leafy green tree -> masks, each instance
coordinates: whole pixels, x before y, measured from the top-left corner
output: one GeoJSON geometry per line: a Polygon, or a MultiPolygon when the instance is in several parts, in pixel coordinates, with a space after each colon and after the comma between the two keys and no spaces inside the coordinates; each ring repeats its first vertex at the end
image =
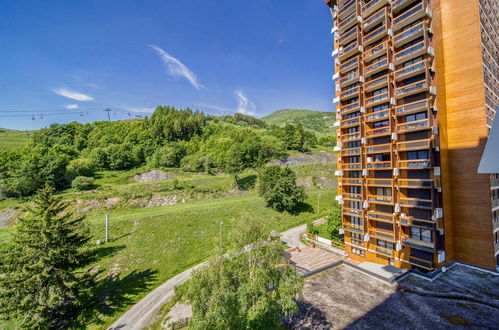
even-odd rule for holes
{"type": "Polygon", "coordinates": [[[20,220],[13,238],[14,245],[0,252],[0,318],[14,320],[24,329],[61,329],[75,326],[87,317],[84,307],[90,299],[93,286],[93,278],[85,268],[92,260],[91,253],[84,247],[90,238],[88,230],[82,225],[83,218],[73,216],[67,209],[67,205],[53,196],[53,189],[46,187],[39,191],[34,200],[34,208],[30,210],[31,215],[20,220]]]}
{"type": "Polygon", "coordinates": [[[72,181],[71,186],[73,188],[77,190],[87,190],[92,189],[94,182],[95,179],[91,177],[79,176],[72,181]]]}
{"type": "Polygon", "coordinates": [[[342,226],[341,209],[337,208],[333,209],[332,213],[327,219],[327,229],[330,234],[330,237],[334,240],[339,240],[339,231],[342,226]]]}
{"type": "Polygon", "coordinates": [[[266,202],[268,206],[280,211],[292,211],[298,204],[303,202],[306,198],[305,188],[296,185],[296,174],[289,168],[275,165],[267,167],[259,173],[259,192],[266,202]]]}
{"type": "Polygon", "coordinates": [[[173,142],[162,147],[156,150],[156,151],[150,159],[149,164],[154,167],[180,167],[181,159],[185,156],[187,152],[185,147],[181,143],[173,142]]]}
{"type": "Polygon", "coordinates": [[[92,177],[94,175],[96,168],[95,163],[91,160],[87,158],[78,158],[70,161],[66,167],[67,175],[70,179],[80,176],[92,177]]]}
{"type": "Polygon", "coordinates": [[[243,219],[230,236],[234,242],[233,248],[238,251],[224,257],[220,252],[209,262],[208,266],[194,272],[186,295],[193,308],[193,314],[189,327],[193,329],[281,329],[280,320],[282,316],[288,316],[297,311],[296,298],[300,293],[303,286],[303,280],[293,267],[285,263],[282,247],[280,241],[269,241],[264,243],[264,237],[270,233],[269,229],[262,220],[243,219]],[[250,248],[242,249],[250,244],[250,248]]]}

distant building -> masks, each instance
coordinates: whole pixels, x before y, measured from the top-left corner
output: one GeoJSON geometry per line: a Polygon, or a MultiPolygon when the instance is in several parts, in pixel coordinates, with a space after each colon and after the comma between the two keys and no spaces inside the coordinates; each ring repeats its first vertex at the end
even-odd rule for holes
{"type": "Polygon", "coordinates": [[[352,259],[427,271],[457,261],[492,269],[498,265],[497,207],[499,203],[497,175],[478,174],[477,170],[495,115],[499,92],[498,0],[324,0],[330,7],[334,22],[332,32],[334,36],[335,85],[337,106],[338,162],[336,174],[339,179],[338,200],[341,205],[347,252],[352,259]]]}

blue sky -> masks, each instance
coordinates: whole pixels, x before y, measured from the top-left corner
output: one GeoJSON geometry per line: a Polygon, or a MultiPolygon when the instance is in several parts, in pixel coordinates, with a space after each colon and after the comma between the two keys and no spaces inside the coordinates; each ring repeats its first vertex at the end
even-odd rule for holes
{"type": "Polygon", "coordinates": [[[330,14],[322,0],[257,0],[245,1],[223,0],[194,1],[176,0],[121,0],[39,1],[2,0],[0,15],[0,127],[19,129],[34,129],[46,126],[52,122],[89,121],[108,119],[102,108],[112,108],[112,120],[148,115],[159,104],[198,109],[211,114],[242,112],[262,116],[282,108],[303,108],[328,111],[333,111],[332,57],[333,40],[330,33],[332,22],[330,14]]]}

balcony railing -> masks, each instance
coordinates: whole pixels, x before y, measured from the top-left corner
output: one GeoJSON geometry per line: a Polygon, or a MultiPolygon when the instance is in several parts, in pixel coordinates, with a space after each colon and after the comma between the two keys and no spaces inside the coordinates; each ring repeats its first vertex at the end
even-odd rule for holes
{"type": "Polygon", "coordinates": [[[433,264],[432,262],[423,260],[410,257],[409,259],[409,263],[416,265],[429,270],[433,269],[433,264]]]}
{"type": "Polygon", "coordinates": [[[416,121],[400,124],[397,125],[397,133],[404,133],[422,130],[428,129],[430,128],[429,119],[427,118],[428,119],[424,119],[416,121]]]}
{"type": "Polygon", "coordinates": [[[382,38],[390,32],[387,28],[386,24],[382,26],[371,32],[363,37],[363,43],[364,45],[368,45],[382,38]]]}
{"type": "Polygon", "coordinates": [[[389,118],[390,110],[388,109],[384,110],[382,110],[375,112],[366,114],[364,118],[364,119],[366,122],[370,122],[379,120],[387,118],[389,118]]]}
{"type": "Polygon", "coordinates": [[[412,198],[407,198],[401,197],[400,200],[400,205],[403,207],[407,207],[411,208],[416,207],[414,208],[432,209],[433,207],[433,201],[424,199],[412,198]]]}
{"type": "Polygon", "coordinates": [[[342,178],[341,181],[342,185],[362,185],[362,179],[360,178],[342,178]]]}
{"type": "Polygon", "coordinates": [[[408,237],[404,237],[406,238],[403,238],[403,244],[407,246],[426,251],[433,252],[436,245],[432,242],[423,241],[418,239],[408,237]]]}
{"type": "Polygon", "coordinates": [[[362,167],[361,163],[344,163],[346,164],[341,164],[341,166],[338,166],[343,170],[360,170],[362,167]]]}
{"type": "Polygon", "coordinates": [[[384,222],[388,222],[393,223],[394,219],[394,215],[390,213],[381,212],[377,211],[368,211],[367,214],[367,218],[371,220],[379,221],[384,222]]]}
{"type": "Polygon", "coordinates": [[[497,199],[492,199],[491,204],[492,208],[494,208],[499,207],[499,198],[495,198],[497,199]]]}
{"type": "Polygon", "coordinates": [[[401,98],[426,91],[428,91],[430,86],[430,82],[429,77],[425,77],[423,80],[407,85],[400,87],[396,88],[395,93],[395,97],[397,98],[401,98]]]}
{"type": "Polygon", "coordinates": [[[393,204],[393,196],[383,196],[375,195],[371,195],[367,197],[369,202],[385,204],[393,204]]]}
{"type": "Polygon", "coordinates": [[[429,188],[427,189],[433,188],[434,182],[433,180],[425,179],[400,179],[399,177],[398,182],[398,186],[402,188],[420,188],[418,189],[425,188],[429,188]]]}
{"type": "Polygon", "coordinates": [[[367,92],[384,87],[384,86],[388,86],[389,76],[387,75],[380,77],[365,83],[364,86],[364,91],[367,92]]]}
{"type": "MultiPolygon", "coordinates": [[[[360,102],[358,101],[340,107],[340,113],[343,115],[356,111],[358,111],[360,108],[360,102]]],[[[359,118],[354,118],[357,119],[359,118]]]]}
{"type": "Polygon", "coordinates": [[[420,42],[409,47],[401,50],[395,53],[394,58],[395,64],[397,65],[423,55],[424,54],[431,54],[431,52],[427,38],[426,38],[420,42]]]}
{"type": "Polygon", "coordinates": [[[341,142],[345,142],[359,140],[361,139],[361,133],[359,132],[354,132],[356,133],[345,134],[340,136],[340,138],[341,142]]]}
{"type": "Polygon", "coordinates": [[[340,79],[340,87],[343,87],[356,82],[359,81],[359,73],[358,71],[353,74],[349,74],[349,75],[340,79]]]}
{"type": "Polygon", "coordinates": [[[341,72],[346,72],[350,70],[348,69],[353,69],[354,67],[359,65],[360,56],[358,56],[340,65],[339,70],[341,72]]]}
{"type": "Polygon", "coordinates": [[[401,215],[400,220],[400,224],[403,226],[412,226],[412,225],[429,229],[435,229],[436,222],[431,220],[429,220],[419,219],[412,216],[405,215],[401,215]]]}
{"type": "Polygon", "coordinates": [[[338,57],[340,60],[341,61],[357,53],[358,52],[362,51],[363,47],[359,45],[360,44],[356,41],[350,45],[340,50],[338,57]]]}
{"type": "Polygon", "coordinates": [[[346,4],[338,9],[338,18],[341,20],[346,18],[351,13],[356,11],[356,0],[352,0],[352,1],[346,4]]]}
{"type": "Polygon", "coordinates": [[[357,27],[354,27],[340,36],[339,40],[339,44],[342,45],[344,45],[351,41],[355,39],[358,41],[360,40],[360,29],[357,25],[357,27]]]}
{"type": "Polygon", "coordinates": [[[361,149],[359,146],[358,148],[354,148],[344,149],[341,150],[341,155],[344,156],[351,156],[360,155],[361,151],[361,149]]]}
{"type": "Polygon", "coordinates": [[[382,161],[380,162],[373,162],[367,163],[367,168],[370,169],[391,169],[392,167],[392,162],[390,161],[382,161]]]}
{"type": "Polygon", "coordinates": [[[367,130],[365,132],[366,137],[370,137],[368,138],[374,137],[388,135],[392,134],[391,133],[391,127],[389,126],[386,127],[376,128],[375,129],[367,130]]]}
{"type": "Polygon", "coordinates": [[[375,58],[380,57],[387,54],[388,45],[387,41],[384,42],[378,45],[367,49],[363,54],[364,58],[364,62],[367,62],[375,58]]]}
{"type": "Polygon", "coordinates": [[[342,209],[343,214],[345,215],[349,215],[357,217],[363,217],[363,211],[358,209],[349,208],[344,206],[342,209]]]}
{"type": "Polygon", "coordinates": [[[366,185],[370,186],[379,187],[392,187],[393,185],[393,179],[383,179],[371,178],[367,178],[366,181],[366,185]]]}
{"type": "Polygon", "coordinates": [[[429,61],[425,60],[418,62],[410,65],[401,69],[397,70],[394,75],[396,81],[400,81],[425,72],[430,69],[429,68],[429,61]]]}
{"type": "Polygon", "coordinates": [[[365,20],[364,21],[363,26],[363,30],[367,30],[372,27],[376,25],[384,19],[385,19],[386,22],[388,19],[388,12],[387,7],[385,7],[365,20]]]}
{"type": "Polygon", "coordinates": [[[365,105],[366,107],[370,107],[378,104],[388,102],[390,98],[388,92],[385,93],[376,95],[365,99],[365,105]]]}
{"type": "Polygon", "coordinates": [[[370,236],[371,236],[374,238],[376,238],[389,241],[394,242],[395,240],[394,232],[380,229],[378,228],[370,228],[369,231],[370,236]]]}
{"type": "Polygon", "coordinates": [[[431,161],[428,159],[424,160],[404,160],[398,161],[398,168],[401,169],[426,169],[431,168],[431,161]]]}
{"type": "Polygon", "coordinates": [[[363,234],[364,233],[364,229],[362,228],[354,227],[345,225],[343,226],[344,230],[351,231],[351,232],[363,234]]]}
{"type": "Polygon", "coordinates": [[[364,74],[367,78],[368,77],[377,72],[387,69],[389,64],[387,58],[380,60],[364,68],[364,74]]]}
{"type": "Polygon", "coordinates": [[[426,100],[422,100],[402,105],[395,108],[396,115],[405,115],[418,112],[425,110],[429,110],[429,99],[424,99],[426,100]]]}
{"type": "Polygon", "coordinates": [[[365,243],[364,241],[353,238],[350,238],[350,243],[354,245],[364,247],[365,243]]]}
{"type": "Polygon", "coordinates": [[[371,0],[371,1],[365,4],[362,8],[362,14],[363,18],[366,18],[367,17],[383,6],[390,3],[392,1],[384,0],[371,0]]]}
{"type": "Polygon", "coordinates": [[[422,2],[409,10],[398,16],[394,18],[393,23],[394,30],[396,31],[413,22],[417,20],[426,16],[431,17],[432,13],[428,7],[427,0],[422,0],[422,2]]]}
{"type": "Polygon", "coordinates": [[[392,10],[395,12],[397,12],[411,4],[419,0],[394,0],[392,4],[392,10]]]}
{"type": "Polygon", "coordinates": [[[394,45],[395,47],[399,47],[404,44],[413,40],[423,35],[425,28],[426,24],[423,22],[420,23],[406,30],[404,30],[395,35],[393,39],[394,45]]]}
{"type": "Polygon", "coordinates": [[[393,257],[393,251],[382,247],[376,246],[375,250],[376,252],[386,256],[393,257]]]}
{"type": "Polygon", "coordinates": [[[343,198],[347,200],[362,200],[362,194],[347,193],[343,193],[343,198]]]}
{"type": "Polygon", "coordinates": [[[431,147],[431,140],[429,139],[421,139],[423,140],[406,141],[397,143],[397,150],[400,151],[406,151],[417,150],[430,149],[431,147]]]}
{"type": "Polygon", "coordinates": [[[344,128],[358,125],[360,122],[360,117],[355,117],[357,118],[348,119],[341,121],[340,127],[344,128]]]}
{"type": "Polygon", "coordinates": [[[339,97],[341,101],[354,97],[358,95],[360,91],[360,87],[358,86],[349,89],[345,91],[340,93],[339,97]]]}
{"type": "Polygon", "coordinates": [[[353,12],[352,14],[338,24],[338,30],[341,34],[342,33],[348,29],[350,27],[358,23],[359,23],[359,17],[356,12],[353,12]]]}
{"type": "Polygon", "coordinates": [[[495,178],[497,179],[492,179],[491,182],[491,187],[499,187],[499,178],[495,178]]]}
{"type": "Polygon", "coordinates": [[[371,146],[366,146],[365,148],[365,152],[369,154],[378,153],[382,153],[391,152],[392,146],[392,144],[388,143],[390,144],[383,144],[371,146]]]}

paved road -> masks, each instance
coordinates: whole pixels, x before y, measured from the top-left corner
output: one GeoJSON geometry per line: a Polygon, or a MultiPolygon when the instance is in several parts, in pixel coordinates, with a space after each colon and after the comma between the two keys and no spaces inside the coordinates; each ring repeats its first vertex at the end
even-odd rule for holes
{"type": "MultiPolygon", "coordinates": [[[[190,278],[193,271],[194,270],[206,264],[206,261],[186,270],[170,279],[147,295],[135,305],[121,316],[109,329],[122,330],[139,330],[147,326],[152,322],[153,318],[162,305],[168,302],[174,296],[174,287],[185,282],[190,278]]],[[[290,247],[305,247],[298,236],[306,230],[306,225],[302,225],[281,233],[281,240],[290,247]]]]}

